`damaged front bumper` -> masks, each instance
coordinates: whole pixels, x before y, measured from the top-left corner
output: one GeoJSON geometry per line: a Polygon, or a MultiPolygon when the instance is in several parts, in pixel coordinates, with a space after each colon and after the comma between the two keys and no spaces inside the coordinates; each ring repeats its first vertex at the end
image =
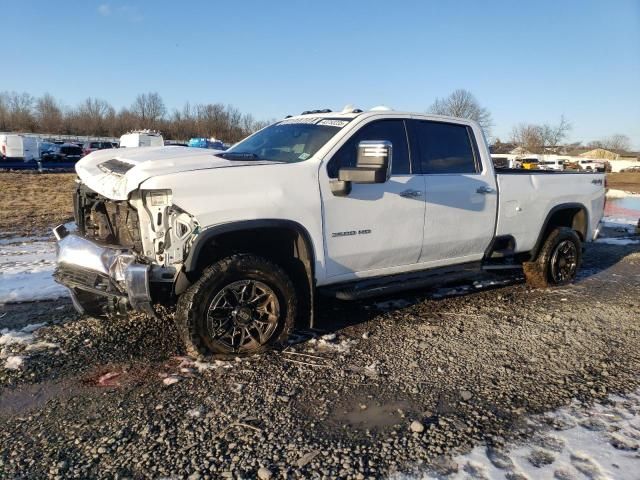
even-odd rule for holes
{"type": "Polygon", "coordinates": [[[69,233],[64,225],[52,229],[57,241],[57,267],[54,274],[54,279],[69,289],[75,308],[81,313],[88,313],[93,315],[97,313],[112,314],[124,314],[129,310],[143,311],[153,314],[150,286],[150,265],[135,262],[137,256],[127,249],[100,245],[80,236],[69,233]]]}

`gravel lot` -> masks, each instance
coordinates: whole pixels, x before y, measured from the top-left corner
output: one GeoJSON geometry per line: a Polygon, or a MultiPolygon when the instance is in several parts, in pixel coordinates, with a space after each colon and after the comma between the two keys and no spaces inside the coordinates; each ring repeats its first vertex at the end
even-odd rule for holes
{"type": "Polygon", "coordinates": [[[638,245],[621,246],[598,244],[590,246],[579,282],[561,290],[530,290],[515,277],[499,288],[469,285],[360,303],[324,302],[320,309],[323,331],[301,331],[287,351],[246,358],[198,363],[182,356],[168,311],[158,321],[141,316],[108,323],[76,315],[66,300],[1,306],[0,328],[18,329],[28,324],[48,323],[33,334],[27,329],[10,342],[5,334],[4,358],[19,357],[22,364],[15,369],[0,368],[0,478],[8,478],[352,478],[378,478],[398,474],[459,474],[482,479],[482,472],[463,471],[451,458],[483,443],[498,451],[506,443],[536,434],[528,418],[572,403],[606,402],[608,394],[633,392],[640,384],[640,254],[638,245]]]}

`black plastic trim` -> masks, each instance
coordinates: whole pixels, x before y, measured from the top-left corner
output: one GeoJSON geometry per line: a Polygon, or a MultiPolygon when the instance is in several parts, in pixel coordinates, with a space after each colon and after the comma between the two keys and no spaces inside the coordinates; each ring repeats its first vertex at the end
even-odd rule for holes
{"type": "Polygon", "coordinates": [[[341,300],[357,300],[409,290],[441,285],[455,281],[472,278],[474,274],[481,274],[482,262],[468,262],[459,264],[391,275],[368,278],[318,288],[323,295],[337,298],[341,300]]]}
{"type": "Polygon", "coordinates": [[[513,244],[516,245],[516,241],[512,234],[509,234],[504,235],[494,236],[492,240],[486,250],[484,255],[483,260],[484,261],[488,260],[494,252],[494,246],[500,241],[504,240],[513,241],[513,244]]]}
{"type": "Polygon", "coordinates": [[[551,217],[556,213],[563,210],[575,209],[577,208],[584,211],[586,218],[586,230],[585,234],[588,233],[590,223],[589,212],[585,205],[577,202],[570,203],[565,203],[554,206],[548,213],[546,217],[541,230],[540,230],[538,238],[533,248],[530,252],[530,257],[532,260],[536,258],[541,247],[546,238],[545,235],[551,217]]]}
{"type": "Polygon", "coordinates": [[[213,239],[219,235],[234,232],[263,228],[284,228],[292,230],[300,234],[306,243],[311,256],[310,262],[313,275],[313,270],[315,266],[315,252],[313,243],[310,235],[304,226],[294,221],[281,219],[258,219],[256,220],[247,220],[227,223],[207,228],[198,234],[190,251],[185,262],[185,272],[188,273],[195,271],[198,258],[203,248],[213,239]]]}

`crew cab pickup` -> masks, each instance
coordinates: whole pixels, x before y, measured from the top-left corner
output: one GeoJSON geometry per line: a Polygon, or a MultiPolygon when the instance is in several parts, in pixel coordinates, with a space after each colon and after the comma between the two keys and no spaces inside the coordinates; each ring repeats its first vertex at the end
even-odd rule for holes
{"type": "Polygon", "coordinates": [[[78,181],[75,193],[76,233],[69,233],[62,225],[53,230],[59,242],[56,280],[68,287],[78,311],[102,318],[138,310],[153,313],[155,303],[175,304],[177,325],[190,355],[254,353],[283,343],[295,325],[316,323],[314,312],[318,293],[348,300],[441,284],[489,271],[507,272],[524,269],[527,280],[535,286],[563,285],[573,280],[580,265],[583,245],[597,236],[605,199],[604,174],[494,169],[480,126],[471,120],[384,110],[367,111],[348,109],[341,112],[313,111],[284,119],[258,131],[225,152],[183,147],[154,147],[95,151],[76,163],[78,181]]]}

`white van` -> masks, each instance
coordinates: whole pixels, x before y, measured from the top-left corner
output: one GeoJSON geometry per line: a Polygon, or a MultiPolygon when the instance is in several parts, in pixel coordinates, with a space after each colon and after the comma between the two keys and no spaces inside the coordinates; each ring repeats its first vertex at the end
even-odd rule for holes
{"type": "Polygon", "coordinates": [[[148,130],[142,130],[140,131],[133,131],[123,135],[120,138],[120,148],[132,148],[139,147],[160,146],[164,146],[164,141],[163,137],[159,132],[148,130]]]}
{"type": "Polygon", "coordinates": [[[4,161],[10,160],[27,162],[37,160],[39,156],[37,141],[35,137],[31,137],[19,134],[0,134],[0,159],[4,161]]]}

